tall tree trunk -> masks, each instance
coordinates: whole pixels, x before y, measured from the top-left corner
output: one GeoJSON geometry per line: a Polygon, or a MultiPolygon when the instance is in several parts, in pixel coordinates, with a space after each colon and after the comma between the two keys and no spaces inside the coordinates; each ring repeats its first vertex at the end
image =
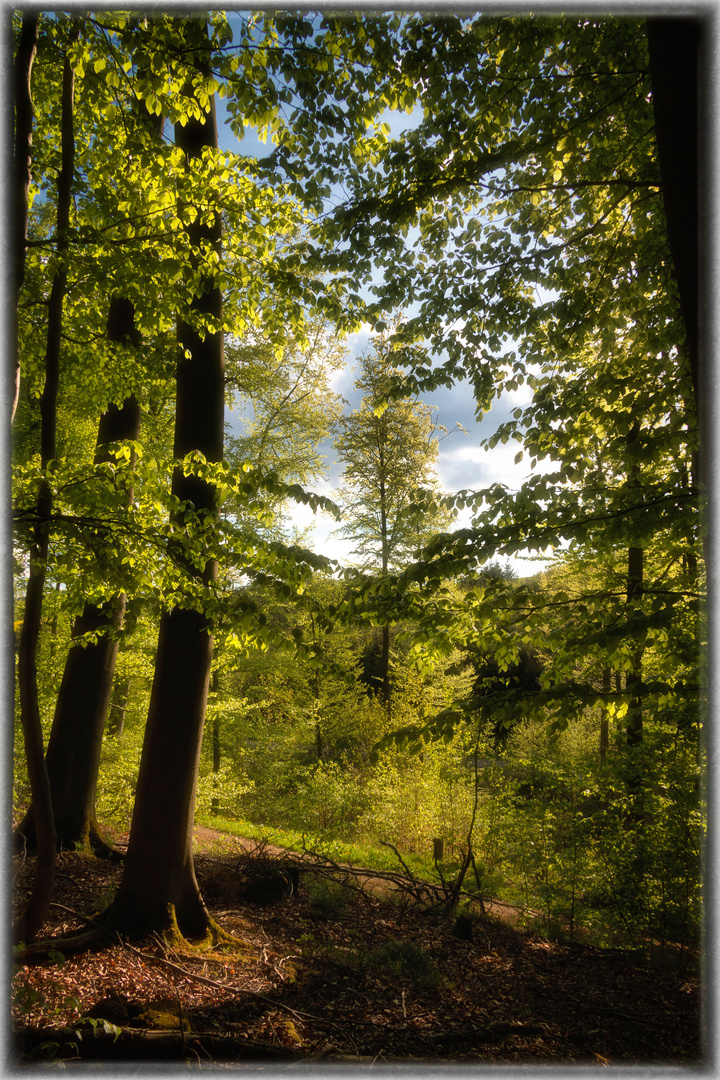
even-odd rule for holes
{"type": "MultiPolygon", "coordinates": [[[[37,503],[37,522],[30,554],[30,567],[18,659],[18,681],[21,715],[31,794],[35,811],[37,838],[36,880],[28,904],[13,928],[14,938],[27,942],[35,938],[46,917],[54,886],[56,838],[50,783],[43,753],[43,741],[37,682],[37,652],[42,616],[42,599],[46,575],[52,502],[52,494],[45,470],[56,454],[57,404],[64,295],[66,291],[68,239],[75,154],[74,133],[74,70],[66,57],[63,69],[61,113],[61,164],[57,187],[57,226],[59,265],[52,284],[48,307],[48,320],[45,365],[45,382],[40,404],[41,424],[41,467],[44,472],[37,503]]],[[[71,32],[76,38],[80,29],[76,22],[71,32]]]]}
{"type": "Polygon", "coordinates": [[[710,250],[700,250],[701,238],[707,232],[700,229],[700,197],[699,78],[704,59],[702,52],[703,35],[701,22],[696,18],[659,16],[647,18],[647,30],[656,138],[669,242],[686,333],[688,355],[696,401],[701,445],[699,481],[706,482],[709,380],[707,369],[701,355],[701,335],[704,328],[700,325],[701,259],[707,259],[710,250]]]}
{"type": "MultiPolygon", "coordinates": [[[[381,425],[378,430],[379,456],[381,531],[382,559],[382,570],[383,576],[387,576],[389,547],[385,477],[385,465],[384,426],[380,420],[381,425]]],[[[383,624],[382,629],[382,645],[381,658],[382,698],[387,711],[388,721],[391,716],[391,692],[389,672],[390,638],[390,629],[388,624],[383,624]]]]}
{"type": "MultiPolygon", "coordinates": [[[[101,832],[96,816],[96,789],[104,726],[108,711],[118,645],[117,636],[124,615],[125,595],[121,594],[101,605],[86,604],[72,628],[72,645],[68,654],[57,700],[46,756],[46,762],[51,788],[58,849],[94,850],[100,854],[108,854],[111,849],[101,832]],[[87,632],[100,635],[91,644],[83,645],[80,640],[87,632]]],[[[100,419],[95,456],[96,464],[108,460],[108,444],[126,439],[137,440],[140,426],[140,405],[132,395],[119,407],[112,403],[100,419]]],[[[115,296],[110,303],[106,335],[114,342],[139,344],[139,336],[135,328],[133,305],[126,299],[115,296]]],[[[34,808],[31,804],[18,830],[31,850],[35,845],[34,808]]],[[[129,487],[123,495],[126,506],[132,501],[132,491],[129,487]]]]}
{"type": "MultiPolygon", "coordinates": [[[[642,661],[644,649],[642,645],[638,645],[633,655],[632,667],[626,674],[625,687],[630,696],[627,714],[626,733],[628,747],[636,746],[643,741],[642,699],[634,691],[642,681],[642,661]]],[[[631,545],[628,550],[626,604],[632,619],[634,613],[633,609],[640,603],[643,593],[644,554],[642,548],[631,545]]],[[[628,476],[631,486],[639,489],[643,483],[639,467],[635,464],[630,464],[628,476]]],[[[639,438],[642,426],[640,420],[636,420],[626,437],[626,443],[629,449],[639,438]]]]}
{"type": "Polygon", "coordinates": [[[38,29],[38,12],[25,12],[14,64],[14,99],[15,121],[12,190],[11,250],[13,291],[10,309],[10,358],[9,371],[11,382],[9,398],[11,403],[11,423],[14,418],[18,400],[20,384],[20,369],[18,335],[18,304],[25,271],[27,240],[28,199],[31,176],[30,172],[32,144],[33,110],[31,91],[32,68],[37,49],[38,29]]]}
{"type": "MultiPolygon", "coordinates": [[[[195,793],[209,683],[212,649],[211,622],[202,611],[177,607],[161,616],[157,656],[127,855],[122,882],[108,916],[112,924],[136,932],[176,927],[188,937],[203,935],[208,929],[208,916],[195,877],[192,848],[195,793]]],[[[199,449],[211,463],[222,460],[224,417],[224,365],[222,332],[207,333],[203,339],[187,324],[181,321],[178,328],[177,400],[174,453],[177,459],[199,449]]],[[[176,144],[184,151],[189,162],[217,144],[214,98],[201,120],[193,119],[175,128],[176,144]]],[[[216,494],[211,485],[196,477],[185,477],[180,467],[173,473],[172,490],[179,500],[192,502],[196,510],[216,513],[216,494]]],[[[205,275],[192,306],[196,312],[222,318],[222,295],[212,276],[205,275]]],[[[220,249],[220,216],[214,213],[210,224],[203,224],[199,216],[187,230],[194,250],[204,241],[220,249]]],[[[204,22],[187,19],[185,25],[202,69],[207,51],[207,35],[204,22]]],[[[203,575],[205,582],[215,581],[218,565],[209,559],[203,575]]],[[[177,511],[176,519],[180,525],[183,511],[177,511]]]]}

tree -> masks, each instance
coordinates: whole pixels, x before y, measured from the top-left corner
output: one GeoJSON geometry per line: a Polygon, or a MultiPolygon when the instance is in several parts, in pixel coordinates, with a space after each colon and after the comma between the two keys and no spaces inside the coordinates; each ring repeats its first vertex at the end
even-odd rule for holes
{"type": "MultiPolygon", "coordinates": [[[[502,553],[553,549],[563,541],[623,552],[630,562],[625,589],[614,598],[608,620],[625,626],[627,647],[635,658],[634,672],[625,666],[631,713],[639,721],[640,648],[649,605],[671,622],[674,604],[640,590],[639,555],[661,533],[669,555],[679,543],[693,561],[698,500],[691,469],[697,440],[696,411],[683,325],[671,275],[662,179],[653,138],[656,126],[644,23],[631,20],[553,20],[522,17],[448,20],[419,18],[407,22],[402,35],[417,42],[414,64],[433,65],[434,76],[419,91],[426,118],[415,130],[387,145],[357,175],[352,200],[335,214],[337,229],[353,253],[373,249],[386,279],[376,290],[380,303],[415,302],[416,312],[393,335],[399,345],[422,337],[447,358],[433,368],[416,362],[395,393],[411,388],[425,390],[464,374],[474,381],[479,413],[488,409],[494,395],[525,383],[534,391],[533,403],[487,442],[488,448],[516,438],[536,474],[516,493],[497,488],[453,501],[476,508],[476,527],[461,537],[449,536],[430,546],[408,580],[431,580],[502,553]],[[412,249],[401,238],[412,225],[420,234],[412,249]],[[442,138],[452,116],[453,139],[442,138]],[[391,177],[383,192],[380,174],[391,177]]],[[[695,586],[684,587],[684,603],[693,605],[695,586]]]]}
{"type": "MultiPolygon", "coordinates": [[[[90,848],[107,854],[110,850],[100,831],[95,812],[95,793],[102,735],[109,704],[119,634],[125,606],[125,594],[121,592],[102,603],[87,602],[74,622],[71,646],[57,700],[46,758],[53,801],[58,848],[90,848]]],[[[112,450],[113,444],[139,439],[140,403],[132,386],[126,386],[127,396],[118,403],[109,400],[100,418],[94,462],[98,473],[103,465],[110,465],[108,505],[128,506],[132,501],[132,487],[122,469],[112,468],[118,464],[112,450]]],[[[122,295],[110,295],[106,337],[122,351],[139,355],[141,341],[135,325],[135,305],[122,295]]],[[[126,102],[118,139],[135,152],[142,151],[150,133],[156,140],[163,122],[149,122],[143,102],[126,102]]],[[[87,102],[102,95],[103,88],[80,86],[76,98],[76,112],[81,161],[87,162],[87,102]]],[[[27,849],[36,846],[32,805],[19,826],[18,833],[27,849]]],[[[111,197],[103,200],[103,181],[84,177],[84,189],[94,185],[97,202],[107,201],[106,216],[119,213],[111,197]]],[[[83,45],[98,44],[86,19],[82,25],[83,45]]],[[[42,121],[46,133],[52,124],[48,100],[44,102],[42,121]]],[[[44,36],[42,67],[47,63],[47,44],[44,36]]],[[[131,472],[134,460],[134,451],[126,463],[131,472]]]]}
{"type": "Polygon", "coordinates": [[[11,423],[14,418],[19,391],[20,367],[18,348],[17,308],[25,270],[28,206],[28,198],[31,179],[31,165],[33,113],[31,89],[32,68],[37,48],[38,16],[35,12],[24,12],[22,20],[22,27],[15,58],[14,71],[15,126],[12,196],[12,260],[13,292],[11,306],[11,423]]]}
{"type": "MultiPolygon", "coordinates": [[[[319,449],[341,412],[340,397],[331,390],[332,377],[344,363],[345,349],[325,321],[317,318],[307,322],[301,338],[285,333],[274,339],[260,327],[249,327],[242,339],[228,345],[226,388],[233,393],[235,410],[242,416],[242,433],[227,440],[226,461],[236,472],[249,467],[261,475],[272,473],[283,484],[311,485],[327,473],[327,465],[319,449]]],[[[283,520],[287,515],[287,499],[272,504],[273,535],[281,536],[283,520]]],[[[251,529],[256,527],[230,498],[224,505],[224,513],[238,513],[251,529]]]]}
{"type": "MultiPolygon", "coordinates": [[[[395,401],[384,407],[382,403],[392,380],[398,373],[392,366],[392,353],[385,340],[378,339],[372,352],[363,353],[355,388],[365,393],[359,408],[343,419],[335,446],[344,469],[339,497],[347,522],[337,532],[357,543],[353,553],[360,556],[360,566],[376,571],[382,578],[402,567],[413,552],[449,519],[440,512],[420,517],[412,511],[413,495],[421,489],[437,492],[437,480],[434,470],[438,452],[436,432],[440,429],[433,423],[431,407],[416,401],[395,401]]],[[[388,708],[390,703],[389,655],[390,651],[390,625],[384,622],[381,664],[381,695],[388,708]]]]}
{"type": "Polygon", "coordinates": [[[15,938],[31,942],[39,931],[48,909],[53,889],[56,839],[50,785],[44,758],[41,720],[39,711],[36,662],[49,543],[50,520],[52,512],[52,494],[48,474],[56,454],[57,406],[63,309],[67,280],[68,235],[75,163],[74,118],[73,114],[75,73],[69,54],[70,45],[78,34],[77,24],[71,24],[66,44],[62,83],[62,148],[61,167],[57,181],[57,227],[59,260],[52,284],[48,305],[43,391],[40,404],[41,438],[40,468],[42,473],[36,507],[37,522],[34,531],[18,657],[18,680],[21,716],[37,834],[36,880],[28,905],[13,929],[15,938]]]}
{"type": "MultiPolygon", "coordinates": [[[[58,696],[46,756],[46,763],[51,792],[58,849],[77,849],[108,853],[110,849],[101,832],[95,809],[96,787],[103,731],[110,701],[119,633],[124,615],[126,596],[122,593],[102,604],[86,603],[72,630],[72,639],[58,696]]],[[[130,395],[119,408],[111,404],[100,420],[95,457],[96,465],[110,460],[108,445],[127,440],[137,440],[140,426],[140,407],[135,395],[130,395]]],[[[119,343],[138,345],[132,303],[116,296],[111,302],[108,318],[108,337],[119,343]]],[[[16,830],[26,848],[33,849],[37,841],[32,804],[16,830]]],[[[132,501],[132,490],[116,475],[119,500],[127,505],[132,501]]]]}
{"type": "MultiPolygon", "coordinates": [[[[185,32],[194,23],[162,17],[150,21],[113,14],[88,17],[83,26],[89,32],[74,56],[78,76],[89,91],[85,104],[91,119],[79,158],[76,231],[70,238],[82,255],[73,265],[69,326],[82,325],[72,371],[75,376],[97,348],[98,308],[86,299],[98,282],[110,283],[135,306],[140,331],[154,334],[155,355],[179,308],[183,348],[209,358],[227,319],[212,299],[218,281],[235,272],[243,287],[233,290],[232,331],[241,336],[250,321],[262,322],[277,337],[278,326],[300,336],[307,303],[341,315],[340,294],[307,273],[297,255],[304,245],[299,209],[284,195],[256,183],[260,171],[251,159],[233,158],[234,173],[193,126],[203,127],[216,86],[212,64],[241,102],[242,115],[261,128],[272,126],[283,98],[269,73],[273,63],[258,45],[263,32],[274,42],[272,19],[260,34],[252,18],[242,27],[240,45],[228,51],[228,23],[221,14],[210,20],[211,44],[186,49],[185,32]],[[104,92],[127,86],[130,69],[135,77],[131,93],[158,115],[166,109],[176,123],[177,147],[151,157],[131,151],[116,168],[123,141],[107,137],[118,115],[117,102],[101,102],[104,92]],[[213,232],[221,206],[233,224],[223,253],[213,232]],[[142,251],[141,268],[116,258],[123,248],[142,251]],[[102,218],[111,193],[117,212],[111,221],[102,218]],[[238,70],[237,53],[244,49],[244,62],[238,70]]],[[[195,459],[175,467],[172,494],[159,499],[165,465],[138,469],[139,504],[129,516],[90,511],[94,471],[75,477],[61,458],[54,475],[65,499],[56,518],[62,541],[81,545],[89,537],[80,565],[93,594],[108,600],[129,577],[168,608],[163,618],[198,643],[190,623],[208,625],[207,612],[216,607],[213,564],[216,500],[220,484],[252,500],[262,485],[272,498],[305,495],[299,488],[292,491],[268,474],[239,484],[222,470],[206,471],[221,454],[223,386],[215,352],[212,390],[203,396],[210,382],[192,361],[179,363],[175,451],[185,458],[188,449],[195,459]],[[160,551],[164,546],[169,557],[141,570],[140,551],[160,551]],[[150,529],[145,515],[154,493],[157,512],[150,529]],[[169,527],[157,517],[169,500],[172,513],[169,527]],[[94,558],[94,546],[104,546],[102,562],[94,558]]],[[[33,341],[32,324],[43,304],[44,248],[57,248],[62,256],[68,243],[67,228],[52,236],[46,202],[36,211],[43,228],[35,243],[25,339],[33,341]]],[[[274,542],[261,545],[260,567],[300,582],[308,572],[307,554],[274,542]]],[[[193,764],[186,755],[178,766],[185,780],[176,791],[175,839],[192,817],[193,764]]],[[[185,868],[182,919],[193,927],[203,917],[185,855],[189,842],[186,828],[178,858],[185,868]]],[[[169,667],[162,640],[148,747],[161,729],[169,667]]],[[[190,756],[201,723],[207,650],[197,658],[193,716],[188,720],[190,756]]],[[[131,867],[142,861],[141,842],[133,840],[123,889],[116,909],[136,907],[131,867]]],[[[108,397],[126,399],[129,388],[113,368],[95,364],[90,370],[112,383],[108,397]]],[[[46,114],[56,113],[52,69],[45,69],[46,114]]],[[[45,153],[43,187],[56,164],[51,139],[40,142],[45,153]]],[[[149,386],[162,375],[163,359],[154,370],[135,373],[149,386]]],[[[143,918],[161,917],[146,888],[143,918]]],[[[365,137],[367,106],[363,104],[353,128],[365,137]]],[[[234,554],[243,547],[240,533],[224,530],[234,554]]],[[[30,507],[21,503],[16,517],[21,526],[34,517],[30,507]]],[[[33,488],[32,466],[25,469],[23,495],[33,488]]],[[[153,766],[143,772],[141,787],[146,794],[153,766]]],[[[329,33],[348,43],[353,37],[336,28],[329,33]]],[[[155,837],[158,850],[166,851],[166,837],[155,837]]],[[[69,380],[64,387],[81,396],[80,388],[69,380]]],[[[148,807],[141,799],[140,821],[148,807]]],[[[248,563],[247,543],[241,557],[248,563]]]]}
{"type": "MultiPolygon", "coordinates": [[[[178,606],[162,614],[154,679],[125,868],[111,917],[132,928],[167,929],[175,923],[182,933],[194,936],[205,934],[208,918],[195,878],[192,853],[192,834],[195,788],[209,682],[212,651],[212,624],[202,609],[178,606]]],[[[186,231],[192,255],[188,270],[196,282],[196,294],[178,328],[179,348],[174,456],[181,461],[188,454],[199,451],[207,462],[222,461],[224,389],[223,370],[222,295],[208,254],[220,248],[220,214],[195,206],[186,231]]],[[[174,469],[172,493],[178,501],[173,524],[183,530],[189,517],[200,519],[207,528],[218,512],[214,486],[178,468],[174,469]]],[[[176,143],[185,155],[189,172],[206,148],[217,149],[217,132],[213,98],[196,92],[197,114],[175,128],[176,143]]],[[[203,20],[187,19],[182,29],[200,71],[206,70],[207,31],[203,20]]],[[[211,558],[195,572],[208,587],[217,577],[217,563],[211,558]]]]}

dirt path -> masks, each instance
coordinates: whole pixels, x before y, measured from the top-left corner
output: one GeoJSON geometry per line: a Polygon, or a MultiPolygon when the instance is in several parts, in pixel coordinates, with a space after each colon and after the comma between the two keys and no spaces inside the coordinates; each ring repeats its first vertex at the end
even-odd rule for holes
{"type": "MultiPolygon", "coordinates": [[[[205,826],[195,825],[194,832],[196,853],[207,855],[224,855],[252,851],[257,845],[257,841],[228,834],[205,826]]],[[[523,910],[516,906],[493,898],[484,900],[484,913],[492,916],[511,926],[517,926],[522,920],[523,910]]],[[[397,887],[385,878],[374,875],[370,868],[366,873],[357,874],[357,882],[374,895],[385,897],[396,891],[397,887]]],[[[292,853],[301,857],[301,853],[293,852],[289,849],[267,843],[263,846],[265,852],[272,856],[280,857],[285,854],[292,853]]],[[[533,916],[539,917],[540,912],[529,912],[533,916]]],[[[356,874],[360,868],[355,867],[356,874]]],[[[344,869],[346,864],[340,864],[344,869]]]]}

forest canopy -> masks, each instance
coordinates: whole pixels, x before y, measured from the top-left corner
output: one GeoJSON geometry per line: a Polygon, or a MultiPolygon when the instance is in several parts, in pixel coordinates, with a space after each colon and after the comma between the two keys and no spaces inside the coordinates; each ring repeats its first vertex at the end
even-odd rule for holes
{"type": "Polygon", "coordinates": [[[16,837],[37,855],[36,888],[14,931],[26,943],[40,933],[52,894],[56,849],[111,850],[113,830],[130,834],[121,884],[102,921],[123,934],[175,927],[188,938],[215,931],[194,876],[191,834],[196,814],[346,842],[357,838],[419,852],[444,835],[463,875],[474,864],[478,889],[517,890],[565,927],[583,919],[606,942],[636,921],[647,939],[698,941],[704,786],[706,370],[701,347],[697,237],[697,23],[685,20],[504,14],[51,12],[14,13],[14,101],[11,364],[13,569],[17,671],[14,803],[16,837]],[[516,489],[499,482],[449,491],[439,484],[431,392],[467,380],[479,419],[521,386],[527,399],[483,441],[486,452],[513,443],[529,477],[516,489]],[[294,506],[330,512],[357,547],[346,566],[317,551],[293,527],[294,506]],[[363,401],[353,410],[333,389],[351,335],[363,328],[369,343],[354,372],[363,401]],[[334,498],[316,492],[327,444],[345,469],[334,498]],[[503,560],[519,552],[546,554],[545,571],[518,579],[503,560]],[[217,102],[222,101],[241,152],[218,147],[217,102]],[[232,409],[245,417],[243,432],[225,435],[232,409]]]}

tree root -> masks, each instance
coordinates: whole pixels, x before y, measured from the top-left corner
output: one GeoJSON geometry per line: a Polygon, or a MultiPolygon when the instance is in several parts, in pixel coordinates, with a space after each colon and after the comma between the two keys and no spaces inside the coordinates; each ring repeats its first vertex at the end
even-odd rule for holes
{"type": "Polygon", "coordinates": [[[97,821],[93,821],[90,826],[89,833],[89,843],[93,853],[98,858],[119,862],[123,861],[126,857],[126,853],[114,846],[102,831],[97,821]]]}
{"type": "MultiPolygon", "coordinates": [[[[126,937],[148,938],[148,933],[124,931],[113,915],[112,905],[98,918],[90,918],[65,907],[92,929],[39,940],[17,949],[14,958],[17,963],[30,963],[53,958],[53,954],[71,954],[105,946],[115,939],[130,948],[126,941],[126,937]]],[[[226,931],[210,916],[205,937],[195,942],[189,941],[179,930],[174,911],[169,911],[169,928],[158,933],[158,937],[173,947],[181,946],[200,951],[224,944],[230,945],[236,950],[248,950],[247,943],[226,931]]]]}
{"type": "Polygon", "coordinates": [[[107,945],[111,935],[110,931],[93,920],[85,919],[87,923],[94,924],[94,928],[88,931],[38,940],[15,950],[14,959],[16,963],[24,964],[52,958],[58,954],[65,955],[71,953],[86,951],[96,946],[107,945]]]}

